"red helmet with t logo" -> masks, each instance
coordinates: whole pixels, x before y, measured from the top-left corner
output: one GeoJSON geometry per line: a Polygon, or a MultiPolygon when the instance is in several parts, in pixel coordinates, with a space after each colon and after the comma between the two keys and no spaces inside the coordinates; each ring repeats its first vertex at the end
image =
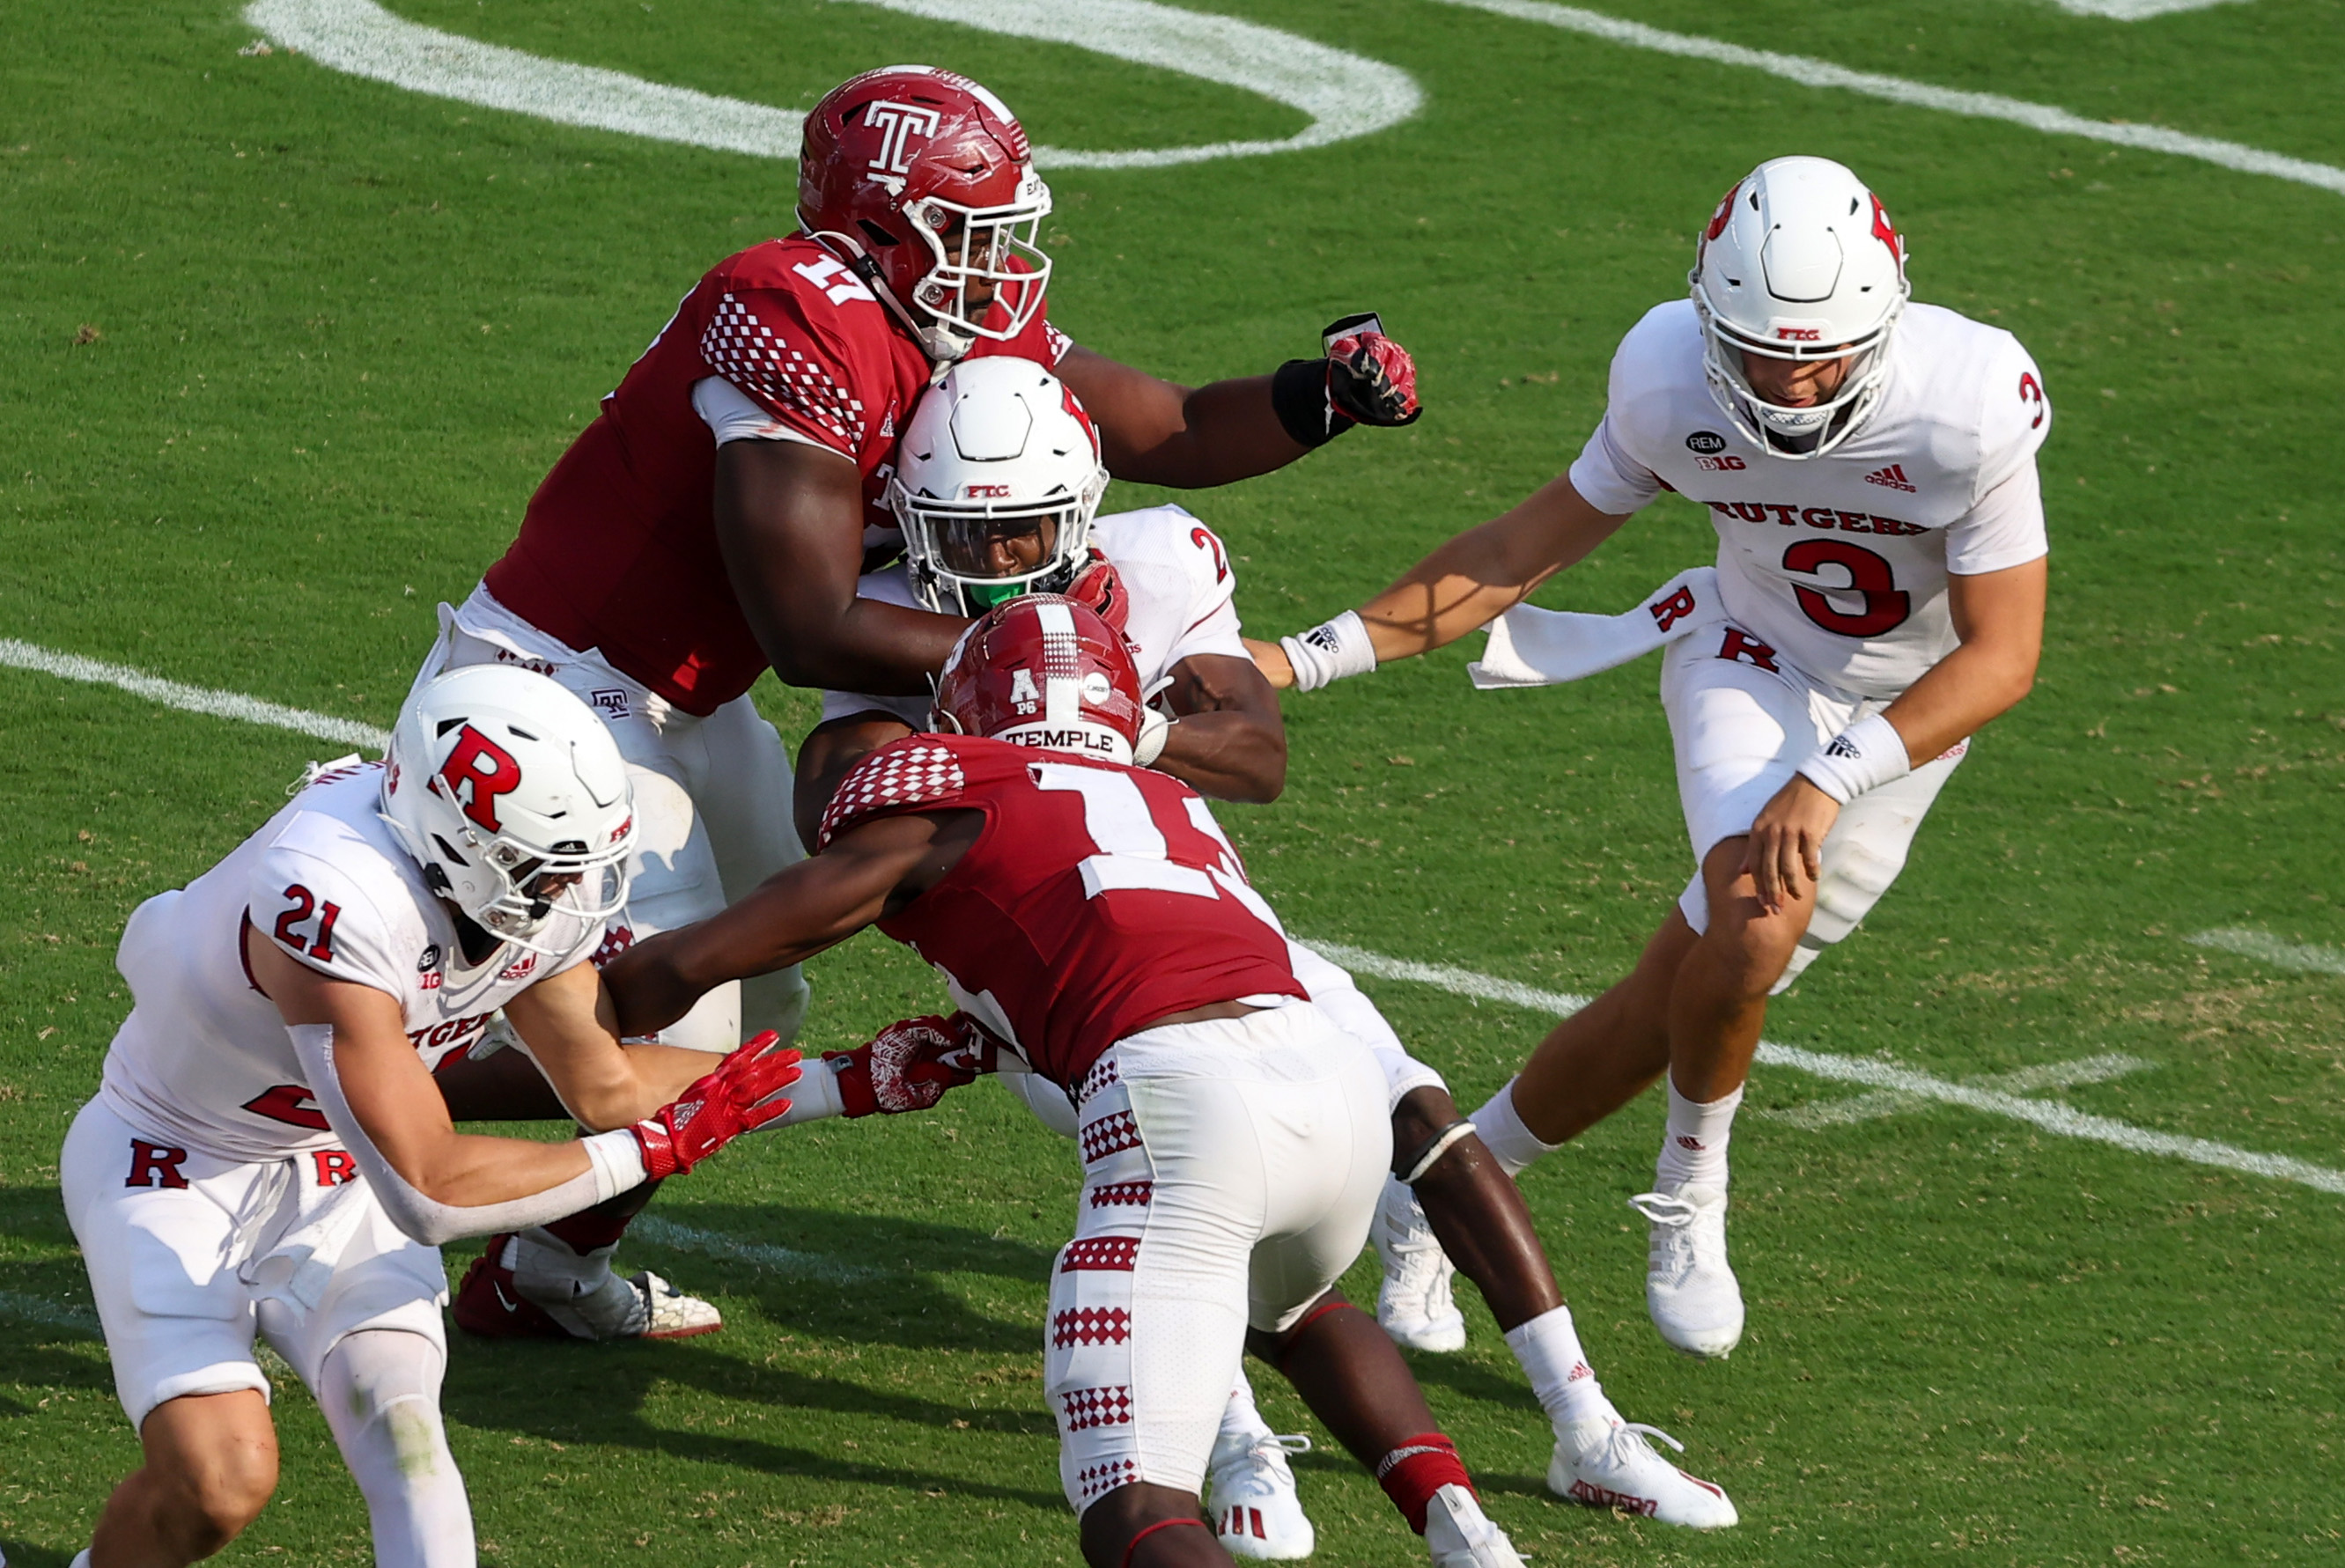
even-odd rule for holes
{"type": "Polygon", "coordinates": [[[1061,595],[1037,592],[1010,600],[989,612],[967,628],[943,668],[931,715],[938,731],[996,738],[1129,765],[1144,721],[1140,679],[1124,639],[1087,606],[1061,595]]]}
{"type": "Polygon", "coordinates": [[[969,78],[929,66],[897,66],[859,75],[829,92],[804,120],[797,214],[804,229],[842,256],[937,361],[958,359],[981,337],[1007,341],[1024,329],[1041,309],[1051,264],[1035,242],[1041,219],[1051,211],[1051,192],[1034,170],[1030,150],[1020,123],[993,94],[969,78]]]}

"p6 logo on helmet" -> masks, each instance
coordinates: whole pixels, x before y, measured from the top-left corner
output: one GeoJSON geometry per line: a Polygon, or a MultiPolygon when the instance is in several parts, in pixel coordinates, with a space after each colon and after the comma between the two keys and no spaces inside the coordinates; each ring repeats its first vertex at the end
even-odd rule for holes
{"type": "Polygon", "coordinates": [[[940,115],[936,109],[883,100],[873,102],[865,113],[865,123],[880,130],[883,136],[878,152],[867,166],[877,177],[891,177],[898,186],[909,172],[912,159],[918,150],[909,138],[918,135],[923,142],[936,135],[940,124],[940,115]]]}
{"type": "Polygon", "coordinates": [[[522,782],[522,769],[512,754],[470,724],[464,724],[432,784],[456,803],[466,817],[492,835],[502,831],[496,803],[501,796],[512,793],[522,782]]]}
{"type": "Polygon", "coordinates": [[[1010,700],[1016,711],[1021,714],[1031,714],[1041,707],[1041,694],[1034,682],[1030,670],[1020,667],[1012,672],[1010,700]]]}

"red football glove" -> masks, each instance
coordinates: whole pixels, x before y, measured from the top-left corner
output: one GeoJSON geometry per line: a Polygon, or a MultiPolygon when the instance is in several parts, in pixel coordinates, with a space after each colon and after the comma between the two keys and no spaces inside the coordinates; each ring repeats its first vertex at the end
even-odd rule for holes
{"type": "Polygon", "coordinates": [[[716,1070],[694,1082],[671,1104],[633,1128],[650,1179],[686,1172],[733,1138],[764,1126],[787,1113],[791,1100],[774,1097],[798,1080],[801,1054],[794,1049],[773,1049],[780,1037],[766,1030],[727,1055],[716,1070]]]}
{"type": "Polygon", "coordinates": [[[897,1114],[932,1108],[948,1089],[968,1084],[980,1073],[992,1070],[994,1058],[991,1038],[964,1012],[947,1017],[929,1016],[899,1021],[884,1028],[871,1042],[850,1052],[826,1055],[826,1063],[835,1070],[845,1118],[852,1118],[875,1114],[897,1114]]]}
{"type": "MultiPolygon", "coordinates": [[[[1406,426],[1422,414],[1416,389],[1416,369],[1411,357],[1403,346],[1382,334],[1372,316],[1359,324],[1359,329],[1328,339],[1327,399],[1335,411],[1358,423],[1386,427],[1406,426]]],[[[1332,334],[1353,324],[1348,319],[1330,329],[1332,334]]]]}
{"type": "Polygon", "coordinates": [[[1066,596],[1095,612],[1107,624],[1120,634],[1124,634],[1129,613],[1129,597],[1115,567],[1094,549],[1089,562],[1078,571],[1066,591],[1066,596]]]}

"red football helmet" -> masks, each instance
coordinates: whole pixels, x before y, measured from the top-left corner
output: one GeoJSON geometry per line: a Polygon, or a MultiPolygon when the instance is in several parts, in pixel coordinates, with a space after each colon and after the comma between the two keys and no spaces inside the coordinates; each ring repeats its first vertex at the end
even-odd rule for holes
{"type": "Polygon", "coordinates": [[[931,715],[935,730],[1009,740],[1131,766],[1144,719],[1140,679],[1124,640],[1088,607],[1061,595],[1036,593],[1011,600],[989,612],[966,629],[943,668],[931,715]]]}
{"type": "Polygon", "coordinates": [[[1024,329],[1041,306],[1051,262],[1035,243],[1040,222],[1052,208],[1049,189],[1034,170],[1028,141],[1017,120],[993,94],[969,78],[929,66],[898,66],[865,73],[831,90],[805,118],[797,215],[805,231],[839,253],[938,362],[959,359],[979,337],[1007,340],[1024,329]]]}

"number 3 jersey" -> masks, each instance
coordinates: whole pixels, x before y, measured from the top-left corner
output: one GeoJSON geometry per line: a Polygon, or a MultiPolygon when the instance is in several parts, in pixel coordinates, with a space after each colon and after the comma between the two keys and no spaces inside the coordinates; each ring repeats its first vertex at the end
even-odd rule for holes
{"type": "Polygon", "coordinates": [[[1911,305],[1891,335],[1889,372],[1876,410],[1855,435],[1820,459],[1792,460],[1761,450],[1724,417],[1704,381],[1704,338],[1690,299],[1657,306],[1623,339],[1611,364],[1607,413],[1568,475],[1575,491],[1601,511],[1625,515],[1670,488],[1708,509],[1718,534],[1721,601],[1731,621],[1817,682],[1861,697],[1893,698],[1958,644],[1946,600],[1948,573],[1974,575],[2022,565],[2049,550],[2035,460],[2051,422],[2039,371],[2014,337],[1936,306],[1911,305]]]}
{"type": "Polygon", "coordinates": [[[152,897],[132,913],[117,956],[135,1005],[109,1047],[100,1096],[132,1127],[219,1158],[253,1161],[338,1143],[310,1091],[280,1015],[250,976],[242,939],[247,928],[321,974],[390,994],[402,1007],[404,1027],[426,1067],[434,1067],[476,1040],[494,1012],[527,986],[591,957],[604,928],[559,911],[542,930],[543,953],[504,945],[481,966],[465,967],[453,917],[378,816],[382,764],[364,764],[326,772],[245,843],[188,886],[152,897]]]}
{"type": "Polygon", "coordinates": [[[875,817],[970,809],[985,816],[980,838],[941,880],[878,927],[939,969],[957,1002],[1023,1055],[1035,1070],[1071,1092],[1108,1047],[1164,1017],[1217,1002],[1308,997],[1290,966],[1285,938],[1268,905],[1249,887],[1236,856],[1201,796],[1170,775],[978,737],[916,735],[876,750],[845,777],[825,816],[817,847],[875,817]]]}

